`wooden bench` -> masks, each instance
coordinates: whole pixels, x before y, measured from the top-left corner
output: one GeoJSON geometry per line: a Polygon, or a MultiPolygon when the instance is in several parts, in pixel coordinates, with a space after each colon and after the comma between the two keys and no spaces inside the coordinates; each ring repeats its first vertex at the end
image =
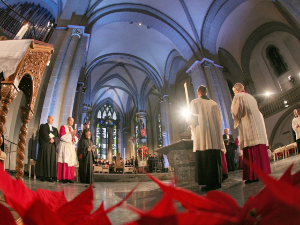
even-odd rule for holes
{"type": "Polygon", "coordinates": [[[98,172],[101,173],[103,172],[102,166],[96,165],[94,167],[94,173],[98,172]]]}
{"type": "Polygon", "coordinates": [[[274,156],[273,155],[274,159],[275,162],[276,158],[277,158],[278,161],[278,157],[277,154],[279,153],[283,154],[282,155],[284,159],[285,153],[285,146],[281,147],[280,147],[274,150],[273,152],[274,156]]]}
{"type": "Polygon", "coordinates": [[[133,165],[127,166],[125,164],[124,168],[123,173],[134,173],[134,166],[131,166],[133,165]]]}

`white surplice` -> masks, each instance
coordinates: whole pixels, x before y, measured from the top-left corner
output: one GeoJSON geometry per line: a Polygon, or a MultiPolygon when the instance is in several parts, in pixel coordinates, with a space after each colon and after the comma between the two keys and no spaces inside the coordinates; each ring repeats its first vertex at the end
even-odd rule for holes
{"type": "Polygon", "coordinates": [[[253,96],[249,94],[244,92],[239,92],[241,93],[236,94],[233,100],[231,107],[231,112],[233,116],[234,122],[234,128],[238,127],[239,133],[239,139],[240,149],[244,149],[246,147],[255,146],[261,144],[269,145],[268,144],[267,136],[266,132],[264,118],[259,110],[258,105],[256,100],[253,96]]]}
{"type": "Polygon", "coordinates": [[[198,150],[203,151],[211,149],[215,149],[220,150],[227,152],[224,144],[221,123],[221,116],[220,109],[217,103],[210,99],[206,99],[198,98],[191,101],[190,106],[190,110],[192,115],[186,119],[187,123],[191,125],[193,145],[193,151],[195,152],[198,150]]]}

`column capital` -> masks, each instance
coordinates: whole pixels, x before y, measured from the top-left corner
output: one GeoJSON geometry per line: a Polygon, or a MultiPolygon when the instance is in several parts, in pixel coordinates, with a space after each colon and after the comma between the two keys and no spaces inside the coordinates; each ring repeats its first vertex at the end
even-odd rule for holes
{"type": "Polygon", "coordinates": [[[222,69],[223,68],[222,66],[215,63],[214,61],[204,57],[201,61],[196,60],[186,72],[186,73],[191,74],[191,73],[196,66],[198,65],[202,65],[204,62],[204,66],[208,66],[208,64],[211,64],[222,69]]]}
{"type": "Polygon", "coordinates": [[[75,35],[79,37],[80,39],[81,37],[84,33],[84,27],[82,26],[74,26],[70,25],[67,27],[72,29],[72,32],[71,37],[75,35]]]}

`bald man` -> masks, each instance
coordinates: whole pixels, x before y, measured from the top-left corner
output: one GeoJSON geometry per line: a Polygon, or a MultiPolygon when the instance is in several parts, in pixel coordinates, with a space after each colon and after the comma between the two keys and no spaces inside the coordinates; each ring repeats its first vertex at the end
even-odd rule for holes
{"type": "Polygon", "coordinates": [[[292,127],[296,134],[296,141],[297,143],[298,149],[299,151],[300,143],[300,118],[298,114],[298,110],[296,108],[294,111],[294,117],[292,121],[292,127]]]}
{"type": "Polygon", "coordinates": [[[40,125],[39,134],[39,145],[38,156],[36,166],[36,175],[39,176],[41,181],[45,181],[46,180],[50,182],[57,179],[56,178],[57,175],[56,170],[56,150],[58,146],[59,138],[58,129],[52,126],[54,119],[53,115],[49,115],[46,124],[42,124],[40,125]]]}

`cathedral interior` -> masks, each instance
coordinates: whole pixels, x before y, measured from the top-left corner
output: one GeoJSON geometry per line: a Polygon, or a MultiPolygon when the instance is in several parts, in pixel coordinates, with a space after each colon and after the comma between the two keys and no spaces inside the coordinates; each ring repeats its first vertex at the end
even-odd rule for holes
{"type": "MultiPolygon", "coordinates": [[[[33,39],[52,44],[54,51],[42,77],[36,97],[32,118],[27,125],[24,165],[27,172],[30,159],[36,159],[38,147],[38,131],[40,124],[46,123],[49,115],[54,117],[54,128],[66,124],[68,117],[74,117],[74,128],[80,132],[86,125],[92,129],[92,137],[97,146],[97,153],[100,158],[111,160],[114,155],[120,153],[122,158],[130,158],[135,155],[139,145],[147,146],[150,154],[155,155],[156,149],[176,143],[186,136],[188,129],[184,113],[187,106],[184,84],[187,84],[188,100],[197,99],[197,89],[201,84],[207,87],[209,97],[218,103],[221,108],[223,129],[228,128],[235,138],[239,133],[234,128],[230,107],[234,94],[232,90],[233,85],[238,82],[243,83],[247,92],[255,97],[265,120],[270,149],[275,149],[296,142],[295,134],[291,126],[294,108],[300,110],[300,2],[296,0],[125,0],[6,0],[0,2],[0,36],[13,40],[25,21],[19,14],[27,18],[29,26],[22,39],[33,39]],[[10,10],[8,5],[20,14],[10,10]]],[[[20,86],[20,91],[9,106],[4,134],[6,151],[10,151],[9,158],[4,165],[7,170],[14,171],[16,167],[17,145],[19,138],[19,128],[22,123],[20,106],[26,105],[26,94],[20,86]]],[[[260,182],[247,187],[236,185],[241,178],[240,171],[235,171],[221,190],[237,196],[245,190],[247,196],[257,193],[262,186],[260,182]],[[235,192],[229,186],[240,190],[235,192]]],[[[150,196],[149,185],[143,184],[131,204],[146,208],[154,201],[150,196]],[[137,203],[144,196],[146,200],[137,203]]],[[[121,192],[134,187],[122,184],[117,188],[104,184],[95,184],[109,196],[122,196],[121,192]]],[[[297,155],[291,160],[272,165],[272,172],[283,174],[281,170],[293,162],[298,165],[297,155]]],[[[78,193],[80,188],[77,185],[66,187],[69,193],[78,193]]],[[[38,183],[27,179],[26,184],[36,188],[38,183]]],[[[124,212],[124,222],[131,218],[128,212],[124,212]]],[[[60,190],[63,186],[55,186],[51,184],[55,190],[60,190]]],[[[115,219],[115,224],[123,222],[115,219]]],[[[105,194],[98,192],[100,197],[105,194]]],[[[242,199],[239,204],[245,204],[242,199]]]]}

